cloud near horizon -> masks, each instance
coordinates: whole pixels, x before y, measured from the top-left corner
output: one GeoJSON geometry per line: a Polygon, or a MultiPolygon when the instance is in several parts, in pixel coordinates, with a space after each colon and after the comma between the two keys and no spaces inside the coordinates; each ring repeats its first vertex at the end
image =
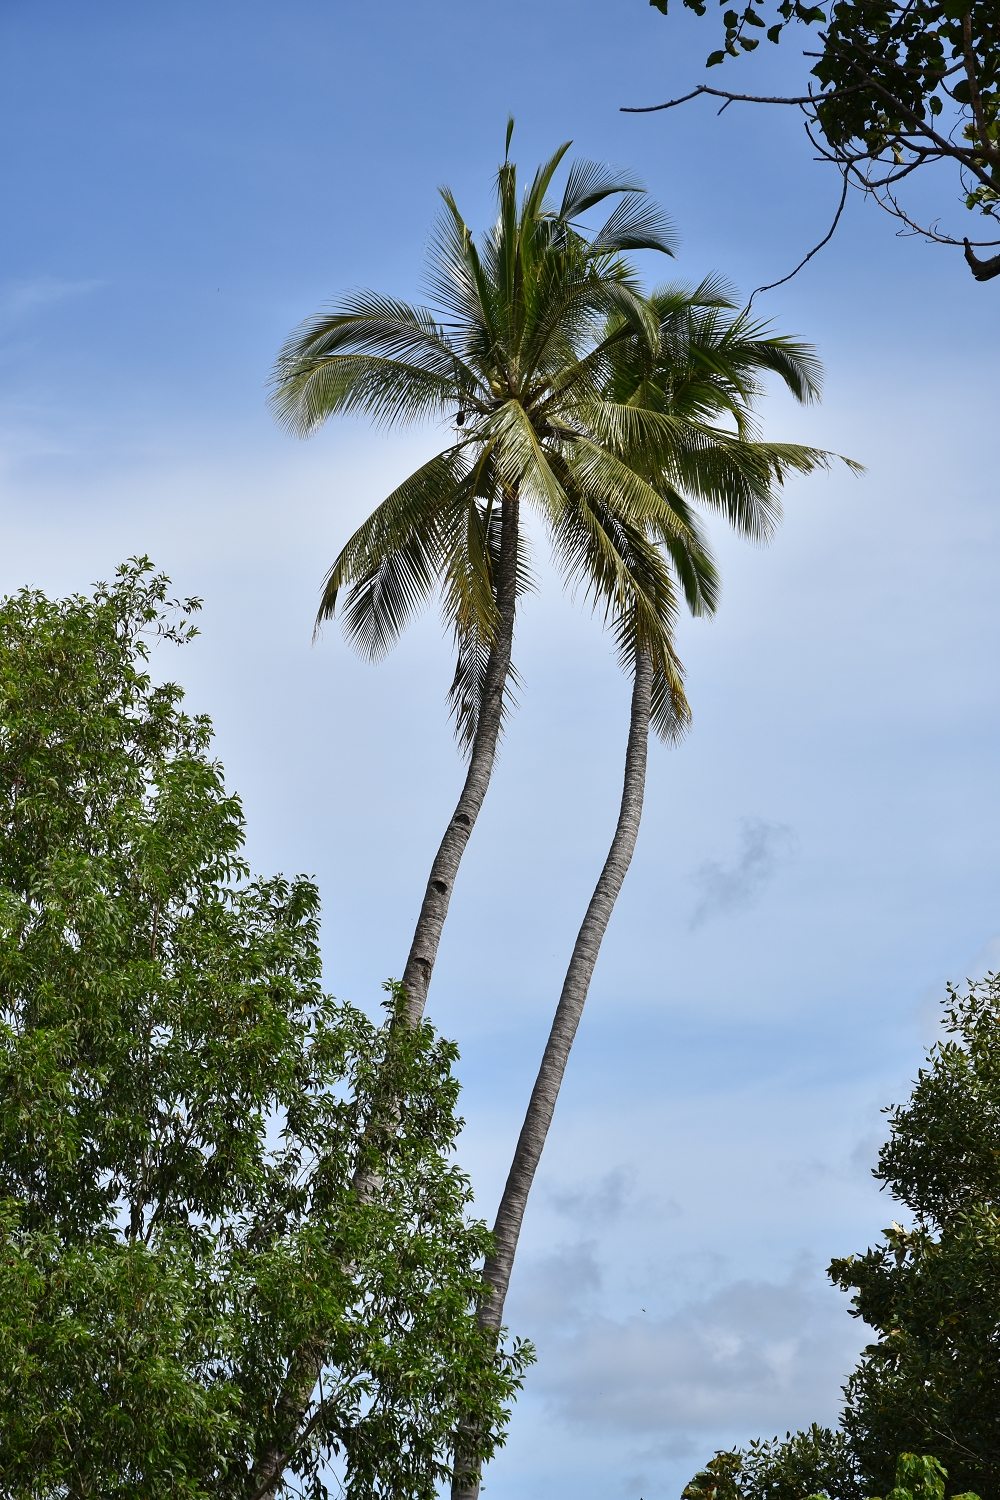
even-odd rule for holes
{"type": "Polygon", "coordinates": [[[734,863],[727,866],[717,861],[710,861],[703,864],[694,875],[694,881],[701,889],[701,895],[690,919],[690,929],[695,930],[713,917],[732,911],[747,908],[755,901],[783,863],[794,855],[797,845],[795,833],[788,825],[768,822],[755,818],[745,818],[741,820],[740,851],[734,863]]]}
{"type": "MultiPolygon", "coordinates": [[[[545,1339],[546,1357],[531,1381],[558,1418],[571,1425],[645,1437],[675,1453],[700,1452],[699,1433],[729,1429],[733,1442],[747,1441],[745,1434],[767,1437],[818,1422],[835,1424],[842,1385],[865,1339],[865,1329],[848,1317],[845,1300],[822,1284],[815,1269],[802,1266],[781,1283],[741,1278],[684,1304],[668,1316],[632,1315],[620,1320],[601,1315],[581,1318],[553,1340],[545,1339]]],[[[595,1269],[585,1251],[571,1270],[585,1271],[586,1293],[595,1290],[595,1269]]]]}

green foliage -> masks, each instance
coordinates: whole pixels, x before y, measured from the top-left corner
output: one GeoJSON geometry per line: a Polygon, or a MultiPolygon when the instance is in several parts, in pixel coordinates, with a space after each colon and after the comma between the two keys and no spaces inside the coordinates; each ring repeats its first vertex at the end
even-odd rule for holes
{"type": "MultiPolygon", "coordinates": [[[[786,1434],[785,1440],[754,1440],[747,1449],[717,1453],[683,1490],[681,1500],[864,1500],[866,1494],[849,1439],[843,1434],[814,1424],[808,1430],[786,1434]]],[[[895,1484],[884,1500],[944,1500],[947,1471],[935,1457],[902,1452],[895,1465],[895,1484]]],[[[981,1500],[977,1494],[954,1495],[951,1500],[981,1500]]]]}
{"type": "MultiPolygon", "coordinates": [[[[934,1456],[905,1453],[900,1454],[896,1465],[895,1484],[885,1500],[945,1500],[945,1481],[948,1477],[948,1471],[934,1456]]],[[[952,1500],[980,1500],[973,1492],[954,1496],[952,1500]]],[[[871,1500],[880,1500],[879,1496],[871,1500]]]]}
{"type": "Polygon", "coordinates": [[[682,1500],[741,1500],[740,1476],[742,1471],[741,1454],[732,1452],[719,1451],[707,1464],[704,1470],[698,1472],[682,1492],[682,1500]]]}
{"type": "Polygon", "coordinates": [[[960,1487],[974,1489],[987,1500],[1000,1496],[1000,1452],[996,1436],[1000,1415],[1000,1025],[1000,978],[992,975],[961,993],[951,990],[945,1013],[946,1040],[934,1046],[906,1105],[890,1111],[891,1136],[880,1154],[877,1176],[916,1216],[912,1229],[893,1224],[880,1245],[862,1255],[834,1261],[829,1271],[836,1284],[853,1293],[852,1310],[878,1333],[846,1386],[844,1425],[866,1473],[879,1488],[887,1488],[892,1476],[889,1456],[902,1445],[914,1451],[933,1449],[960,1487]]]}
{"type": "MultiPolygon", "coordinates": [[[[820,26],[821,51],[806,54],[816,60],[810,74],[818,85],[800,99],[773,102],[801,103],[826,144],[826,152],[870,188],[889,211],[898,212],[893,186],[917,167],[945,158],[960,167],[965,205],[995,216],[1000,182],[1000,7],[997,0],[911,0],[901,5],[889,0],[839,0],[823,8],[801,4],[801,0],[775,0],[769,15],[760,15],[753,5],[724,11],[724,47],[708,56],[708,67],[757,48],[759,27],[774,44],[791,22],[820,26]]],[[[684,0],[685,6],[704,16],[705,0],[684,0]]],[[[982,280],[996,273],[989,262],[980,267],[982,280]]],[[[649,0],[666,15],[668,0],[649,0]]]]}
{"type": "Polygon", "coordinates": [[[740,1500],[797,1500],[821,1492],[836,1500],[859,1500],[876,1490],[888,1500],[943,1500],[946,1477],[966,1497],[1000,1500],[1000,1135],[1000,975],[991,975],[960,992],[951,987],[944,1010],[944,1038],[932,1048],[906,1104],[889,1109],[890,1137],[881,1150],[875,1175],[915,1217],[911,1228],[893,1222],[876,1248],[832,1262],[828,1273],[835,1284],[852,1294],[851,1311],[877,1333],[848,1380],[840,1433],[818,1427],[733,1454],[720,1454],[689,1486],[686,1500],[698,1500],[716,1486],[720,1500],[735,1500],[727,1486],[737,1484],[740,1500]]]}
{"type": "Polygon", "coordinates": [[[835,1500],[864,1500],[865,1495],[849,1443],[844,1435],[813,1424],[809,1430],[786,1434],[785,1440],[754,1440],[747,1449],[718,1453],[684,1490],[682,1500],[796,1500],[823,1495],[835,1500]]]}
{"type": "Polygon", "coordinates": [[[744,1500],[802,1500],[803,1496],[827,1495],[838,1500],[862,1500],[864,1492],[860,1484],[855,1461],[848,1442],[842,1433],[813,1424],[809,1429],[787,1434],[785,1440],[756,1440],[740,1453],[742,1465],[742,1489],[744,1500]]]}
{"type": "MultiPolygon", "coordinates": [[[[331,618],[339,607],[349,639],[372,658],[385,654],[413,615],[437,590],[456,643],[457,667],[451,693],[459,741],[468,748],[475,734],[488,655],[499,624],[496,590],[504,497],[515,496],[538,512],[564,575],[614,627],[622,665],[630,672],[639,650],[651,656],[656,674],[654,726],[667,740],[683,732],[690,716],[673,644],[679,581],[693,611],[710,612],[716,593],[716,574],[689,500],[707,500],[743,530],[759,536],[771,526],[774,493],[788,467],[810,468],[826,460],[812,449],[786,447],[781,461],[762,445],[742,452],[725,421],[751,402],[750,388],[741,388],[754,338],[759,344],[757,368],[767,367],[763,330],[737,321],[723,338],[722,309],[733,304],[706,283],[693,297],[674,289],[650,301],[625,253],[638,248],[672,254],[673,230],[634,180],[591,161],[571,164],[560,200],[548,197],[568,142],[519,191],[516,166],[506,159],[498,172],[496,225],[478,244],[449,192],[431,248],[428,279],[435,305],[419,308],[364,290],[298,328],[279,355],[274,377],[274,410],[286,427],[305,436],[334,414],[363,412],[386,424],[452,417],[456,440],[402,483],[349,540],[328,574],[319,619],[331,618]],[[617,205],[596,232],[585,229],[582,219],[613,196],[617,205]],[[705,401],[679,400],[673,385],[690,387],[696,370],[705,401]]],[[[772,340],[775,368],[802,397],[813,391],[814,356],[790,342],[780,367],[772,340]]],[[[520,592],[531,585],[527,540],[520,534],[520,592]]]]}
{"type": "Polygon", "coordinates": [[[178,687],[153,684],[145,665],[151,638],[189,639],[193,602],[167,608],[165,583],[143,559],[121,568],[112,586],[58,602],[28,590],[0,602],[0,1464],[4,1494],[22,1500],[99,1494],[105,1500],[254,1496],[253,1465],[276,1446],[297,1489],[320,1496],[325,1463],[335,1458],[354,1497],[430,1497],[447,1469],[450,1435],[464,1411],[475,1410],[487,1453],[501,1439],[508,1401],[529,1351],[520,1346],[494,1360],[475,1329],[476,1268],[489,1245],[484,1225],[468,1220],[469,1184],[448,1161],[457,1133],[454,1049],[425,1027],[394,1025],[400,995],[391,993],[383,1026],[321,992],[317,891],[309,880],[252,879],[244,859],[242,812],[210,754],[210,722],[184,713],[178,687]],[[319,1379],[294,1421],[283,1393],[303,1349],[313,1350],[319,1379]],[[351,1185],[358,1168],[381,1183],[370,1202],[351,1185]],[[390,1129],[380,1124],[385,1087],[396,1104],[390,1129]]]}

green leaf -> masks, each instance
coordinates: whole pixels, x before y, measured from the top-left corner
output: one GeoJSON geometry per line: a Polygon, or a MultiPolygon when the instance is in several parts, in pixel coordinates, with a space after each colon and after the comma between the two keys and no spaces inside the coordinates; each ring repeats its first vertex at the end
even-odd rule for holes
{"type": "Polygon", "coordinates": [[[489,1234],[468,1216],[469,1186],[451,1159],[457,1130],[454,1049],[426,1027],[398,1026],[398,988],[383,1026],[322,993],[318,890],[308,880],[252,877],[244,856],[244,815],[214,756],[210,721],[186,714],[180,688],[154,684],[145,666],[149,636],[184,643],[195,601],[169,602],[166,579],[140,557],[89,596],[53,600],[33,590],[0,600],[0,970],[0,1316],[0,1468],[5,1496],[101,1495],[102,1500],[249,1500],[253,1457],[274,1440],[273,1409],[285,1391],[288,1447],[303,1492],[318,1495],[326,1461],[337,1451],[352,1500],[433,1496],[448,1465],[456,1423],[473,1412],[484,1458],[499,1442],[528,1351],[517,1345],[485,1359],[475,1313],[489,1234]],[[304,1447],[309,1406],[300,1399],[303,1349],[338,1401],[304,1447]],[[378,1174],[378,1197],[365,1204],[356,1190],[357,1170],[378,1174]],[[378,1128],[388,1092],[392,1130],[378,1128]]]}

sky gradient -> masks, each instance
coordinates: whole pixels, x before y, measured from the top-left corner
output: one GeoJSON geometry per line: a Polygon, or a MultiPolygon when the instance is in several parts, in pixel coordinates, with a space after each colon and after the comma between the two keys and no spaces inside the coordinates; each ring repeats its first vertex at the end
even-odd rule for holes
{"type": "MultiPolygon", "coordinates": [[[[639,850],[609,931],[525,1226],[507,1317],[539,1350],[504,1453],[487,1474],[488,1500],[652,1500],[677,1493],[714,1448],[836,1417],[840,1386],[866,1336],[822,1276],[830,1257],[863,1249],[896,1212],[870,1177],[889,1102],[903,1098],[934,1030],[945,982],[983,971],[1000,955],[996,655],[1000,538],[993,445],[998,282],[975,285],[957,254],[895,236],[891,221],[852,195],[836,238],[798,278],[754,304],[776,327],[816,343],[827,369],[824,403],[803,411],[776,391],[765,407],[765,434],[828,447],[867,466],[789,485],[784,526],[768,549],[751,549],[712,527],[724,585],[719,617],[680,627],[695,727],[680,749],[653,748],[639,850]]],[[[445,714],[450,649],[432,610],[380,666],[358,661],[333,625],[310,643],[321,575],[355,524],[442,439],[434,429],[389,435],[345,419],[303,444],[276,430],[264,404],[270,363],[291,327],[343,290],[362,285],[413,298],[444,181],[476,229],[487,226],[507,112],[517,117],[512,153],[526,171],[569,137],[576,153],[636,169],[681,231],[676,262],[643,264],[650,281],[725,273],[745,292],[786,272],[828,228],[839,193],[789,113],[690,106],[658,116],[622,116],[619,105],[654,103],[699,81],[718,17],[661,16],[641,0],[510,0],[502,7],[431,3],[64,3],[6,0],[0,11],[3,233],[0,276],[1,589],[83,590],[131,554],[148,552],[181,592],[205,597],[199,641],[155,660],[214,721],[230,786],[244,797],[254,867],[315,875],[323,892],[327,986],[372,1009],[382,980],[401,971],[426,872],[463,775],[445,714]]],[[[536,535],[538,593],[525,601],[515,651],[525,688],[455,892],[428,1011],[461,1048],[465,1129],[460,1156],[491,1219],[569,952],[615,822],[629,693],[602,628],[564,592],[536,535]]],[[[733,86],[773,89],[801,77],[798,38],[732,67],[733,86]]],[[[911,204],[964,222],[944,174],[914,186],[911,204]]]]}

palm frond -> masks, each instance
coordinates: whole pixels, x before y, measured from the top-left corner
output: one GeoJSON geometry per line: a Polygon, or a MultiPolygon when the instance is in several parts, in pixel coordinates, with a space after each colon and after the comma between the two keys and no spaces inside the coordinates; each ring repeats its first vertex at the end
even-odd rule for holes
{"type": "Polygon", "coordinates": [[[773,335],[765,324],[749,324],[742,315],[733,322],[721,345],[723,351],[734,363],[778,374],[792,394],[804,404],[820,398],[823,374],[821,361],[812,346],[782,335],[773,335]]]}
{"type": "Polygon", "coordinates": [[[692,717],[691,709],[684,688],[684,674],[682,665],[672,650],[667,664],[654,670],[651,700],[651,725],[658,737],[667,744],[677,744],[690,728],[692,717]]]}
{"type": "Polygon", "coordinates": [[[535,501],[547,515],[554,516],[559,514],[565,502],[565,496],[560,482],[552,466],[550,455],[520,404],[513,400],[505,403],[490,417],[489,426],[493,442],[493,454],[498,476],[503,485],[535,501]]]}
{"type": "Polygon", "coordinates": [[[346,636],[362,654],[378,659],[390,649],[407,623],[432,593],[437,582],[448,539],[441,518],[467,481],[467,464],[461,448],[455,448],[435,456],[393,491],[351,537],[326,575],[316,624],[333,617],[344,589],[349,590],[342,620],[346,636]]]}
{"type": "Polygon", "coordinates": [[[640,194],[645,192],[644,185],[601,163],[580,159],[572,163],[567,179],[558,218],[570,224],[591,208],[613,194],[620,193],[640,194]]]}
{"type": "MultiPolygon", "coordinates": [[[[449,567],[449,585],[443,602],[445,617],[451,623],[456,652],[456,669],[448,695],[449,706],[459,747],[464,755],[469,754],[478,726],[488,666],[499,618],[494,592],[499,563],[502,526],[501,506],[486,504],[470,509],[466,557],[449,567]],[[484,579],[489,592],[488,605],[482,597],[481,586],[484,579]]],[[[516,594],[518,598],[534,586],[526,544],[522,536],[519,540],[516,594]]],[[[501,705],[501,730],[515,704],[520,678],[512,665],[501,705]]],[[[480,487],[487,492],[489,479],[485,477],[480,487]]]]}
{"type": "Polygon", "coordinates": [[[381,427],[438,418],[458,405],[472,405],[476,398],[455,379],[441,376],[402,362],[362,354],[327,357],[310,370],[304,368],[276,394],[273,404],[279,423],[299,435],[308,435],[319,428],[331,415],[363,413],[381,427]]]}
{"type": "Polygon", "coordinates": [[[455,319],[462,332],[455,342],[468,360],[478,345],[481,354],[496,345],[498,335],[497,316],[497,289],[494,282],[484,271],[474,239],[459,210],[449,189],[443,187],[440,192],[447,211],[439,219],[432,235],[429,253],[428,287],[441,309],[455,319]]]}
{"type": "Polygon", "coordinates": [[[638,249],[657,250],[670,256],[674,255],[677,242],[676,229],[667,215],[643,196],[630,192],[623,197],[602,227],[590,241],[589,247],[591,255],[603,255],[638,249]]]}
{"type": "Polygon", "coordinates": [[[527,226],[540,219],[544,213],[545,198],[554,175],[572,142],[568,141],[560,145],[546,163],[540,166],[526,195],[521,215],[522,223],[527,226]]]}
{"type": "Polygon", "coordinates": [[[569,502],[551,531],[554,553],[568,581],[608,621],[629,622],[631,649],[648,651],[656,665],[671,638],[678,608],[671,571],[656,543],[650,540],[645,527],[615,513],[599,498],[568,486],[569,502]]]}
{"type": "Polygon", "coordinates": [[[453,402],[457,391],[476,390],[478,379],[430,312],[369,292],[358,292],[345,299],[339,308],[310,319],[294,332],[280,352],[272,374],[270,404],[278,422],[300,435],[308,435],[334,413],[355,410],[371,411],[384,420],[414,420],[453,402]],[[379,385],[382,379],[393,389],[380,396],[379,385]]]}
{"type": "Polygon", "coordinates": [[[662,536],[673,535],[685,540],[689,534],[684,519],[667,504],[656,484],[609,449],[587,436],[580,435],[566,450],[564,457],[575,491],[588,499],[589,503],[603,506],[624,524],[636,527],[657,526],[662,536]]]}

